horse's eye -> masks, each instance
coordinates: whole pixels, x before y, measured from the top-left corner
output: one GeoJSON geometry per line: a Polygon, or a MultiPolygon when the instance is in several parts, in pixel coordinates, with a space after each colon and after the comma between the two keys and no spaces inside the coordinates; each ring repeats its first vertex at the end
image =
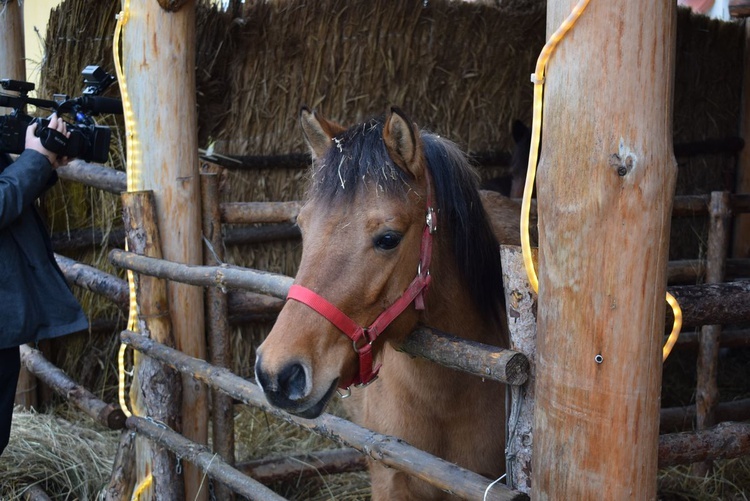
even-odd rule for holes
{"type": "Polygon", "coordinates": [[[391,250],[397,247],[401,241],[402,237],[398,232],[389,231],[375,238],[374,244],[377,249],[384,250],[391,250]]]}

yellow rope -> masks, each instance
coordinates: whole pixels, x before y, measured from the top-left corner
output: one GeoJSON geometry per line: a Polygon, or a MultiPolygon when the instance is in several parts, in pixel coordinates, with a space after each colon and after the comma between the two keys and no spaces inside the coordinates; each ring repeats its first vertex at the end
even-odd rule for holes
{"type": "MultiPolygon", "coordinates": [[[[122,10],[117,16],[113,45],[113,54],[115,70],[117,75],[122,99],[126,130],[126,152],[127,190],[131,192],[134,175],[131,170],[131,164],[133,160],[131,140],[132,134],[132,123],[128,118],[132,118],[132,112],[125,77],[121,65],[119,52],[122,27],[128,22],[130,0],[126,0],[122,10]]],[[[118,355],[118,396],[121,409],[128,418],[132,414],[127,405],[125,394],[125,353],[127,348],[126,344],[121,344],[118,355]]],[[[127,328],[132,331],[137,331],[137,306],[134,282],[132,272],[127,271],[130,304],[127,328]]]]}
{"type": "Polygon", "coordinates": [[[153,476],[150,474],[142,480],[136,487],[131,498],[131,501],[138,501],[145,490],[150,487],[153,481],[153,476]]]}
{"type": "MultiPolygon", "coordinates": [[[[120,57],[120,47],[122,28],[128,21],[130,13],[130,0],[125,0],[123,10],[118,14],[114,37],[113,50],[114,65],[118,80],[122,99],[126,136],[126,157],[127,191],[129,192],[141,189],[140,180],[141,150],[136,125],[135,116],[129,94],[126,80],[120,57]]],[[[130,417],[133,413],[128,409],[125,394],[125,353],[128,346],[123,343],[120,347],[118,355],[118,393],[120,405],[126,416],[130,417]]],[[[138,309],[134,278],[132,271],[128,270],[129,299],[130,303],[127,329],[134,332],[138,332],[137,313],[138,309]]],[[[135,488],[132,497],[132,501],[138,501],[144,491],[152,485],[153,479],[152,473],[148,473],[135,488]]],[[[138,354],[134,354],[134,367],[138,354]]]]}
{"type": "MultiPolygon", "coordinates": [[[[534,84],[531,146],[522,202],[520,223],[522,255],[530,285],[534,291],[538,293],[538,277],[533,264],[530,240],[529,225],[531,201],[538,161],[539,147],[542,125],[543,95],[546,66],[557,45],[573,26],[588,5],[590,0],[579,0],[569,15],[546,43],[538,57],[535,72],[531,77],[534,84]]],[[[674,317],[673,328],[663,349],[663,361],[667,358],[679,335],[682,324],[682,314],[679,304],[671,294],[667,293],[665,298],[673,311],[674,317]]]]}

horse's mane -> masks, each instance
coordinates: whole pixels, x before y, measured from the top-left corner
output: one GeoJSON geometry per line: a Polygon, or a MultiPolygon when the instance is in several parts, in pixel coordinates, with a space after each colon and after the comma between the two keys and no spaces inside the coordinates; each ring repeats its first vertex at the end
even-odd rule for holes
{"type": "MultiPolygon", "coordinates": [[[[483,315],[498,319],[500,314],[498,306],[503,303],[501,269],[499,248],[478,193],[479,179],[466,156],[455,143],[431,133],[421,131],[425,160],[432,177],[438,208],[438,232],[448,231],[452,233],[454,252],[458,267],[470,290],[474,301],[483,315]]],[[[390,158],[382,139],[384,118],[378,117],[350,128],[333,139],[333,145],[324,156],[315,163],[309,196],[329,203],[352,202],[356,192],[368,180],[378,189],[396,196],[402,196],[409,191],[408,176],[390,158]]]]}

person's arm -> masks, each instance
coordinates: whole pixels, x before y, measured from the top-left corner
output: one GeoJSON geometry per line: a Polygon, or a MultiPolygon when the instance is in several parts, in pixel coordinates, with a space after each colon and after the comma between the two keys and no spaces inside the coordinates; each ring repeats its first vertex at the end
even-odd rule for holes
{"type": "MultiPolygon", "coordinates": [[[[0,228],[4,228],[18,218],[24,209],[30,206],[40,195],[46,187],[54,168],[58,167],[56,154],[44,148],[39,138],[35,136],[36,122],[27,128],[24,152],[11,164],[6,167],[0,174],[0,228]]],[[[66,134],[65,122],[54,114],[50,120],[50,127],[66,134]]]]}

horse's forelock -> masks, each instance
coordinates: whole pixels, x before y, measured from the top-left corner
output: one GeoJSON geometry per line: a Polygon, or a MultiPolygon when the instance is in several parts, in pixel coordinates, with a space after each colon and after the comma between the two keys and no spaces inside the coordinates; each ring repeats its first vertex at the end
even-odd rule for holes
{"type": "Polygon", "coordinates": [[[316,162],[312,175],[310,196],[332,202],[341,200],[351,202],[361,186],[366,183],[372,183],[385,191],[400,193],[404,193],[408,186],[406,182],[407,176],[390,158],[383,141],[383,117],[378,117],[352,127],[333,138],[331,147],[325,155],[316,162]]]}

